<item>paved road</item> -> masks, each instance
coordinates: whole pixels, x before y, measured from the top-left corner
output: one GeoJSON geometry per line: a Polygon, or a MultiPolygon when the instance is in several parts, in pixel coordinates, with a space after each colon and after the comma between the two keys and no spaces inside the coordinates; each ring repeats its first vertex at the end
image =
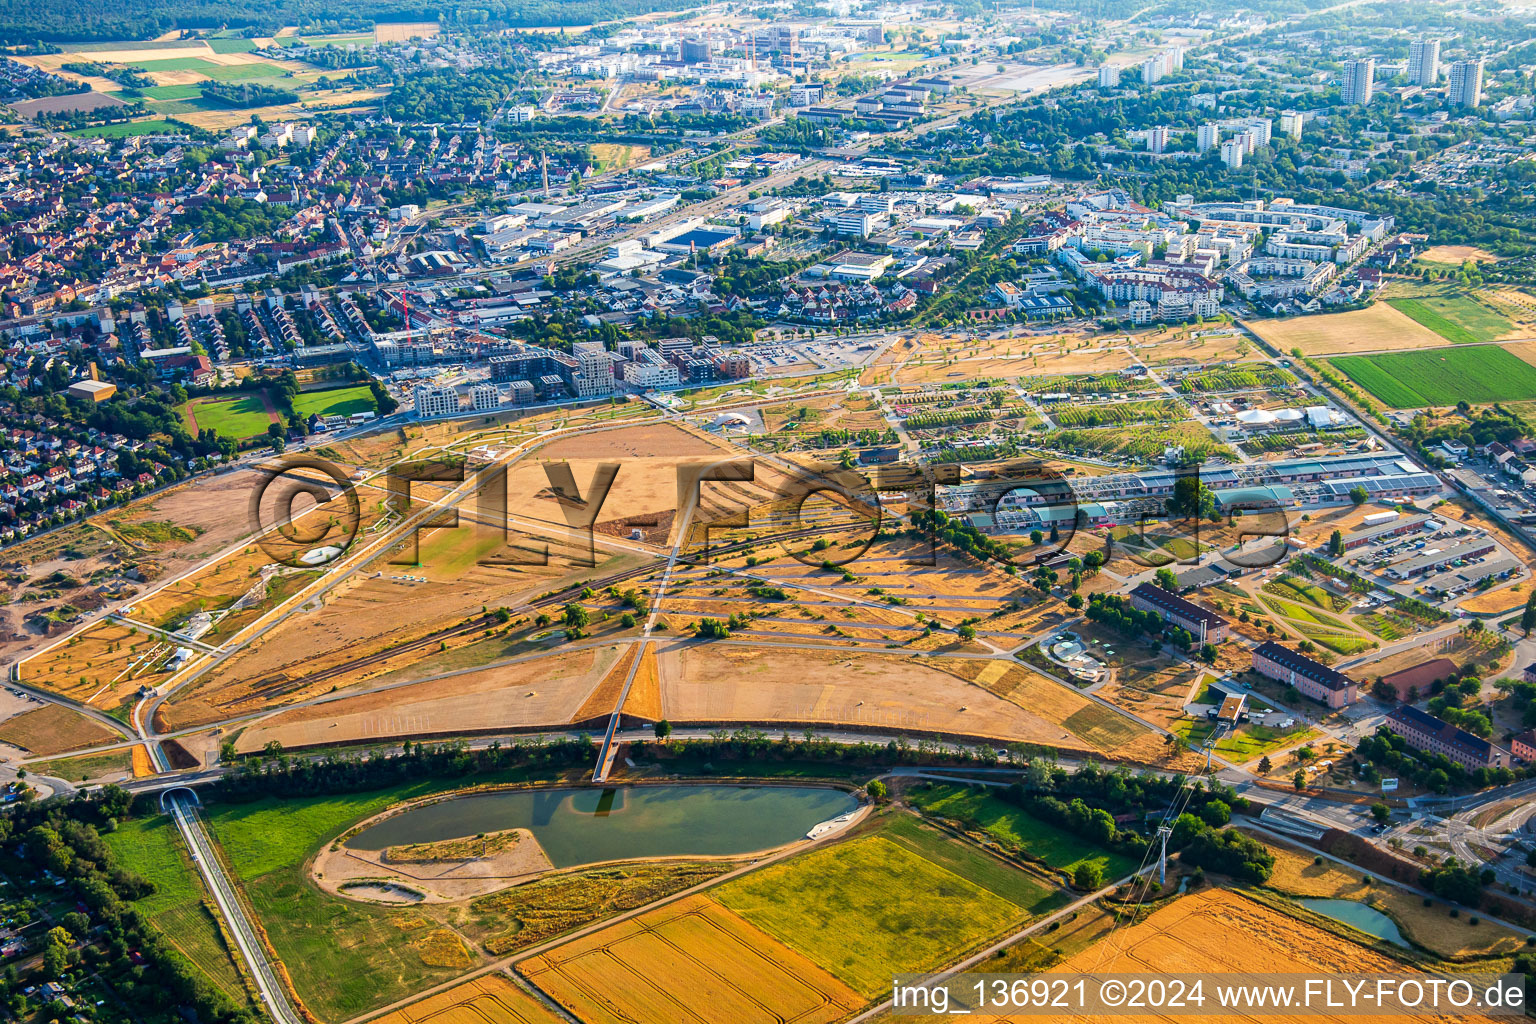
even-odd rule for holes
{"type": "Polygon", "coordinates": [[[163,801],[185,840],[200,874],[258,990],[264,1009],[279,1024],[305,1024],[301,1015],[290,1002],[287,992],[240,900],[235,884],[227,875],[199,814],[195,797],[180,791],[171,791],[164,794],[163,801]]]}

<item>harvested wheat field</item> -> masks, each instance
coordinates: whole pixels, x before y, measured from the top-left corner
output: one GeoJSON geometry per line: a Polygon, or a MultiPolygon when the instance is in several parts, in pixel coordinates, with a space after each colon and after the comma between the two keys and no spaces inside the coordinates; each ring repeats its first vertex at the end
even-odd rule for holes
{"type": "Polygon", "coordinates": [[[403,22],[401,23],[377,23],[374,28],[375,41],[382,43],[393,42],[403,42],[415,38],[429,39],[437,36],[441,28],[437,22],[403,22]]]}
{"type": "Polygon", "coordinates": [[[1472,613],[1482,615],[1500,614],[1513,611],[1523,606],[1529,595],[1525,585],[1514,586],[1477,593],[1461,601],[1456,607],[1472,613]]]}
{"type": "MultiPolygon", "coordinates": [[[[1182,897],[1139,924],[1122,928],[1109,938],[1077,954],[1051,970],[1060,973],[1105,973],[1136,974],[1226,972],[1257,969],[1269,973],[1332,975],[1344,973],[1410,973],[1401,963],[1227,890],[1218,889],[1182,897]]],[[[1135,1022],[1167,1019],[1185,1022],[1231,1020],[1232,1012],[1224,1015],[1164,1017],[1152,1014],[1115,1017],[1118,1021],[1135,1022]]],[[[1243,1015],[1273,1023],[1318,1021],[1315,1015],[1243,1015]]],[[[1418,1020],[1492,1021],[1490,1017],[1461,1015],[1423,1016],[1418,1020]]],[[[1326,1018],[1337,1022],[1378,1020],[1374,1016],[1339,1014],[1326,1018]]]]}
{"type": "Polygon", "coordinates": [[[1332,314],[1246,322],[1244,326],[1281,352],[1288,354],[1297,347],[1307,356],[1346,353],[1415,349],[1441,347],[1450,344],[1447,339],[1423,326],[1385,302],[1378,302],[1366,309],[1332,314]]]}
{"type": "Polygon", "coordinates": [[[374,1019],[373,1024],[519,1024],[563,1024],[563,1019],[547,1008],[535,997],[500,973],[486,975],[464,983],[411,1005],[374,1019]]]}
{"type": "Polygon", "coordinates": [[[259,750],[274,738],[286,748],[352,743],[384,738],[517,729],[568,724],[619,658],[619,647],[598,647],[453,675],[443,678],[327,701],[278,713],[243,731],[237,744],[238,751],[259,750]]]}
{"type": "Polygon", "coordinates": [[[860,996],[816,965],[705,896],[694,896],[600,931],[518,964],[517,970],[586,1024],[627,1024],[664,1021],[677,1024],[822,1024],[843,1018],[865,1002],[860,996]]]}
{"type": "Polygon", "coordinates": [[[1063,725],[907,655],[807,651],[718,645],[666,650],[659,657],[662,714],[673,722],[795,724],[829,725],[851,723],[940,734],[1048,744],[1066,749],[1090,750],[1095,748],[1067,731],[1063,725]]]}

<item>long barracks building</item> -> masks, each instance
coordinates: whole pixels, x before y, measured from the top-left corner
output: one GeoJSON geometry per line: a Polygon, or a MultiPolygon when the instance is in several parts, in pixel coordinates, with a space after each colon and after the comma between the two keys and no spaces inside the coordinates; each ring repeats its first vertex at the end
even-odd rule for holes
{"type": "Polygon", "coordinates": [[[1332,708],[1339,708],[1353,703],[1358,699],[1356,683],[1341,673],[1307,656],[1269,640],[1253,651],[1253,668],[1262,675],[1294,687],[1304,695],[1321,701],[1332,708]]]}
{"type": "Polygon", "coordinates": [[[1138,610],[1154,612],[1168,622],[1187,630],[1194,635],[1197,641],[1219,643],[1228,637],[1230,630],[1228,622],[1218,614],[1150,583],[1142,583],[1131,591],[1129,596],[1131,605],[1138,610]]]}

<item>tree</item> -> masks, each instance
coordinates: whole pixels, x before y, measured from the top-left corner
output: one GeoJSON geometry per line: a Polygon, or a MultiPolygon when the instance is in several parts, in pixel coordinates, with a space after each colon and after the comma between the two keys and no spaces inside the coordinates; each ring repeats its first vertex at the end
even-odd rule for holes
{"type": "Polygon", "coordinates": [[[1528,598],[1521,619],[1521,627],[1524,634],[1529,636],[1533,628],[1536,628],[1536,588],[1533,588],[1532,592],[1528,598]]]}
{"type": "Polygon", "coordinates": [[[572,601],[564,607],[563,618],[567,627],[575,629],[582,629],[589,623],[590,617],[586,609],[578,603],[572,601]]]}
{"type": "Polygon", "coordinates": [[[1178,588],[1177,578],[1175,573],[1169,567],[1162,567],[1157,569],[1154,575],[1157,585],[1163,589],[1174,593],[1178,588]]]}
{"type": "Polygon", "coordinates": [[[959,626],[956,631],[959,638],[966,641],[973,640],[976,634],[973,626],[967,623],[959,626]]]}
{"type": "Polygon", "coordinates": [[[874,800],[878,802],[883,802],[888,796],[888,787],[881,779],[872,779],[866,785],[865,789],[867,794],[874,800]]]}
{"type": "Polygon", "coordinates": [[[1165,507],[1170,516],[1188,518],[1196,517],[1209,518],[1215,514],[1216,501],[1214,492],[1195,476],[1181,476],[1175,481],[1173,494],[1165,500],[1165,507]]]}
{"type": "Polygon", "coordinates": [[[1293,775],[1293,785],[1295,790],[1300,791],[1305,788],[1306,782],[1306,772],[1299,767],[1293,775]]]}
{"type": "Polygon", "coordinates": [[[1231,809],[1227,803],[1218,799],[1213,799],[1200,808],[1199,815],[1206,824],[1213,827],[1219,827],[1229,823],[1231,816],[1231,809]]]}
{"type": "Polygon", "coordinates": [[[1200,647],[1199,654],[1200,659],[1208,664],[1213,664],[1218,656],[1217,649],[1214,644],[1207,642],[1200,647]]]}
{"type": "Polygon", "coordinates": [[[1363,504],[1369,499],[1369,493],[1363,486],[1358,485],[1349,490],[1349,496],[1354,505],[1358,506],[1363,504]]]}
{"type": "Polygon", "coordinates": [[[1273,765],[1267,754],[1261,758],[1258,767],[1259,774],[1263,775],[1267,775],[1271,772],[1273,765]]]}
{"type": "Polygon", "coordinates": [[[1090,891],[1096,890],[1103,885],[1104,875],[1102,866],[1094,862],[1084,861],[1078,865],[1074,872],[1074,884],[1079,890],[1090,891]]]}
{"type": "Polygon", "coordinates": [[[1335,529],[1330,536],[1328,548],[1330,554],[1336,557],[1340,557],[1345,553],[1344,540],[1341,530],[1335,529]]]}
{"type": "Polygon", "coordinates": [[[653,729],[656,738],[664,740],[668,738],[672,731],[672,727],[667,719],[660,719],[654,724],[653,729]]]}
{"type": "Polygon", "coordinates": [[[1370,812],[1373,818],[1380,824],[1385,824],[1391,819],[1391,808],[1383,802],[1374,802],[1370,807],[1370,812]]]}

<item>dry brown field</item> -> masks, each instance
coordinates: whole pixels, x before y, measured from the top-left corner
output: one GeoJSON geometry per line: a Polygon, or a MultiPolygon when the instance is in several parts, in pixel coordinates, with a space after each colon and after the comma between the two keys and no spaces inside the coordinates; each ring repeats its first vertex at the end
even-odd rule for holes
{"type": "MultiPolygon", "coordinates": [[[[911,656],[730,645],[685,647],[662,651],[659,656],[661,714],[672,722],[729,723],[799,723],[827,725],[850,723],[954,736],[964,735],[1088,750],[1098,746],[1077,737],[1048,713],[1036,712],[911,656]]],[[[1116,724],[1092,715],[1093,729],[1115,730],[1116,724]]],[[[1053,710],[1062,710],[1072,695],[1068,693],[1053,710]]]]}
{"type": "Polygon", "coordinates": [[[1428,262],[1460,265],[1469,260],[1477,263],[1497,261],[1496,255],[1478,247],[1466,245],[1435,245],[1424,250],[1418,258],[1428,262]]]}
{"type": "Polygon", "coordinates": [[[380,43],[395,42],[403,42],[415,38],[427,39],[435,37],[441,31],[438,22],[403,22],[401,23],[376,23],[374,30],[375,40],[380,43]]]}
{"type": "Polygon", "coordinates": [[[597,647],[515,663],[328,701],[279,712],[242,731],[236,748],[241,751],[258,750],[274,738],[286,748],[360,742],[381,738],[564,725],[570,722],[620,656],[618,647],[597,647]]]}
{"type": "Polygon", "coordinates": [[[705,896],[694,896],[613,926],[518,964],[517,970],[586,1024],[629,1024],[666,1020],[672,1024],[831,1024],[865,1003],[859,995],[810,961],[705,896]]]}
{"type": "Polygon", "coordinates": [[[1300,316],[1282,320],[1251,320],[1242,325],[1286,355],[1295,347],[1310,356],[1333,355],[1349,352],[1375,352],[1419,348],[1438,348],[1451,343],[1427,327],[1383,302],[1379,302],[1366,309],[1358,309],[1345,313],[1327,313],[1320,316],[1300,316]]]}
{"type": "Polygon", "coordinates": [[[548,1009],[535,997],[500,973],[483,976],[457,985],[450,989],[375,1019],[375,1024],[564,1024],[563,1018],[548,1009]]]}
{"type": "Polygon", "coordinates": [[[23,749],[35,757],[45,757],[64,752],[99,746],[121,740],[121,736],[82,714],[60,705],[49,704],[39,709],[14,716],[0,723],[0,742],[23,749]]]}
{"type": "Polygon", "coordinates": [[[1513,586],[1474,594],[1458,603],[1457,607],[1475,614],[1500,614],[1513,611],[1523,606],[1528,595],[1525,585],[1519,584],[1513,586]]]}
{"type": "Polygon", "coordinates": [[[175,643],[117,622],[102,621],[64,642],[21,663],[19,669],[21,682],[109,711],[131,701],[141,686],[156,686],[169,677],[163,665],[174,653],[175,643]]]}

